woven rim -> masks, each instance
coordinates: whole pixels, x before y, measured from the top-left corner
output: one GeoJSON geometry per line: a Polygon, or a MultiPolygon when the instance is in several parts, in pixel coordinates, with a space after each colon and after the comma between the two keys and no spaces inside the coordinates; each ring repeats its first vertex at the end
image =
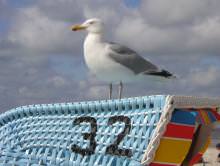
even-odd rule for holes
{"type": "Polygon", "coordinates": [[[212,98],[202,97],[186,96],[173,96],[173,103],[174,107],[183,108],[188,108],[192,107],[196,108],[207,107],[220,107],[220,98],[212,98]]]}

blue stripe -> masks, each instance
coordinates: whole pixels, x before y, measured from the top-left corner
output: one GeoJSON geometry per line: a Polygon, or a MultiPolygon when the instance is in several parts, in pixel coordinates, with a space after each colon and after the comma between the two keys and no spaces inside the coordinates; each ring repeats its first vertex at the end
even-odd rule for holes
{"type": "Polygon", "coordinates": [[[180,123],[190,125],[195,125],[196,118],[198,113],[196,112],[192,112],[194,111],[190,112],[185,110],[179,109],[175,109],[172,115],[171,122],[176,123],[180,123]]]}
{"type": "Polygon", "coordinates": [[[213,122],[217,121],[216,117],[214,116],[212,112],[208,111],[207,111],[209,119],[210,119],[212,123],[213,122]]]}

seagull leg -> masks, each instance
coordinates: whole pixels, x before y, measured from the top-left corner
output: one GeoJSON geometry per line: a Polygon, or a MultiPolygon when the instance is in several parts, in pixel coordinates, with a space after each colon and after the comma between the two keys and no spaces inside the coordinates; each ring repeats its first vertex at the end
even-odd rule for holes
{"type": "Polygon", "coordinates": [[[123,84],[121,80],[120,82],[119,87],[119,99],[121,99],[122,95],[123,88],[123,84]]]}
{"type": "Polygon", "coordinates": [[[112,83],[110,83],[109,86],[109,99],[112,99],[112,83]]]}

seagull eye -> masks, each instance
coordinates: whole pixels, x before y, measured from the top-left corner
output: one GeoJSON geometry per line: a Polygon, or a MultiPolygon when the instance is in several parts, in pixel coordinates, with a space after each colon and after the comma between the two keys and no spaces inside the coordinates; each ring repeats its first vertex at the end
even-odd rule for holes
{"type": "Polygon", "coordinates": [[[91,25],[95,23],[96,22],[92,21],[88,23],[91,25]]]}

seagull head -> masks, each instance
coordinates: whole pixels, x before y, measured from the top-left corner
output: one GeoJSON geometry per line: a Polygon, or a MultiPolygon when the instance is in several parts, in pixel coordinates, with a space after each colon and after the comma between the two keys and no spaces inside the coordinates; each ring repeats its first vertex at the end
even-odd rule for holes
{"type": "Polygon", "coordinates": [[[75,25],[71,27],[72,31],[86,30],[90,33],[102,33],[104,24],[103,23],[100,19],[96,18],[91,18],[93,19],[89,19],[84,22],[84,23],[77,25],[75,25]]]}

